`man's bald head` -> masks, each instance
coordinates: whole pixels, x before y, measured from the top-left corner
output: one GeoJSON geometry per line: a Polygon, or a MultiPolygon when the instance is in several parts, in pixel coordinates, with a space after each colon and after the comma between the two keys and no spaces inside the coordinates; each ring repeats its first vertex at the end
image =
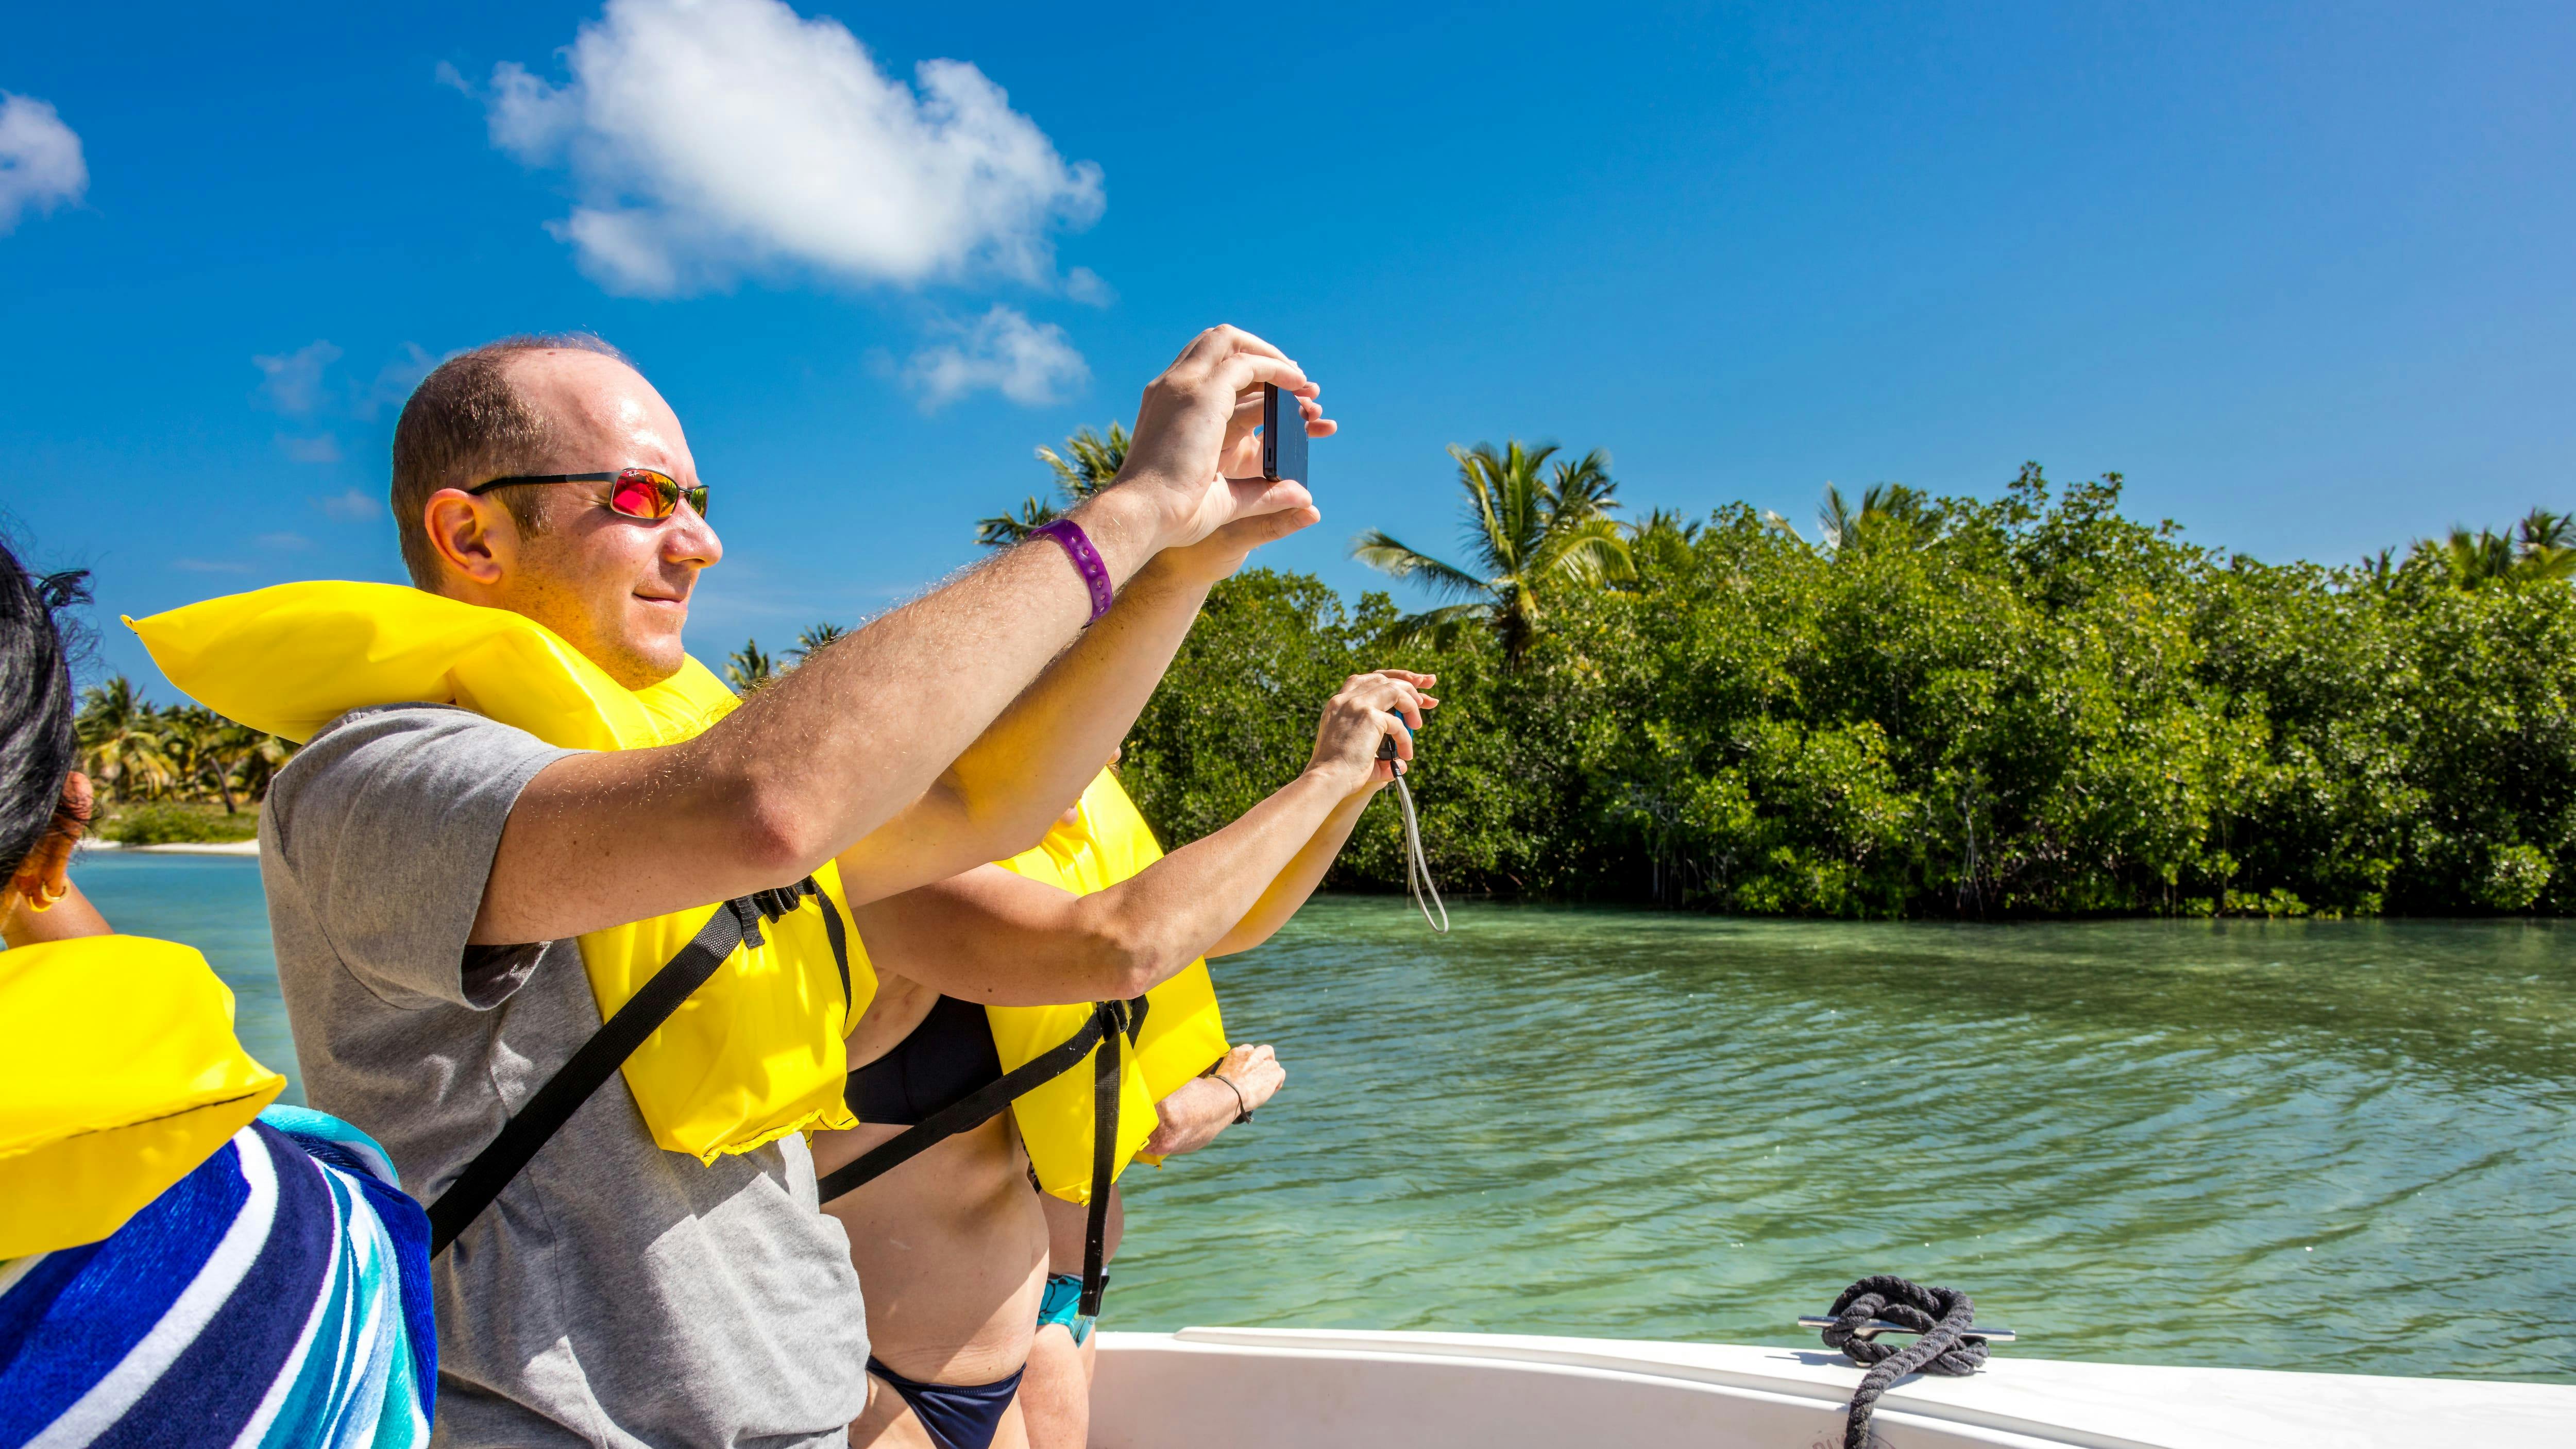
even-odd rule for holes
{"type": "Polygon", "coordinates": [[[392,495],[406,564],[418,587],[464,602],[514,611],[549,628],[619,682],[636,689],[667,677],[685,663],[682,635],[697,574],[722,557],[721,542],[700,512],[683,500],[666,516],[616,511],[611,476],[629,468],[652,470],[690,490],[699,482],[679,421],[661,395],[615,350],[592,336],[509,338],[448,360],[423,380],[396,425],[392,495]],[[501,478],[579,475],[581,481],[514,484],[477,497],[471,490],[501,478]]]}
{"type": "MultiPolygon", "coordinates": [[[[632,375],[632,366],[620,351],[596,335],[574,334],[509,336],[448,358],[423,379],[401,413],[393,439],[390,501],[405,565],[416,586],[437,592],[442,581],[438,555],[428,539],[422,516],[429,497],[443,488],[470,488],[495,477],[576,469],[543,466],[571,431],[580,430],[583,388],[566,386],[596,369],[614,368],[632,375]]],[[[531,535],[541,531],[549,499],[542,489],[507,489],[498,494],[514,520],[531,535]]]]}

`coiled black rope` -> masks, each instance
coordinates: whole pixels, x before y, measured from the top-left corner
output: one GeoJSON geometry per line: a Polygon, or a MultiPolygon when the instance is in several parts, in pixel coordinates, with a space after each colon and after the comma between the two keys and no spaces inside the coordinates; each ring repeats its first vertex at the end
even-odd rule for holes
{"type": "Polygon", "coordinates": [[[1877,1400],[1899,1379],[1916,1371],[1952,1377],[1970,1375],[1989,1360],[1987,1340],[1973,1335],[1973,1302],[1966,1292],[1943,1287],[1927,1287],[1895,1275],[1872,1275],[1855,1282],[1836,1299],[1829,1313],[1837,1322],[1821,1330],[1824,1343],[1868,1370],[1849,1402],[1844,1449],[1868,1449],[1870,1420],[1877,1400]],[[1883,1320],[1916,1331],[1920,1336],[1903,1349],[1879,1342],[1861,1331],[1874,1320],[1883,1320]]]}

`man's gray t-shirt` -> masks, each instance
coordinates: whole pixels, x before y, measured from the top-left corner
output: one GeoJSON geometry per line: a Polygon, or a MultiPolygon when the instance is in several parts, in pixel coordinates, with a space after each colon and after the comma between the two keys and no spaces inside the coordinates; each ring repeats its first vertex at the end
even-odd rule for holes
{"type": "MultiPolygon", "coordinates": [[[[865,1403],[865,1309],[841,1226],[818,1210],[812,1161],[801,1137],[708,1164],[655,1147],[620,1073],[600,1088],[433,1266],[440,1358],[436,1442],[441,1445],[838,1446],[865,1403]]],[[[279,970],[308,1099],[381,1141],[413,1195],[432,1201],[601,1022],[575,939],[498,949],[467,946],[504,823],[520,791],[543,766],[567,754],[521,731],[452,707],[415,705],[353,711],[324,729],[277,776],[264,807],[260,847],[279,970]]]]}

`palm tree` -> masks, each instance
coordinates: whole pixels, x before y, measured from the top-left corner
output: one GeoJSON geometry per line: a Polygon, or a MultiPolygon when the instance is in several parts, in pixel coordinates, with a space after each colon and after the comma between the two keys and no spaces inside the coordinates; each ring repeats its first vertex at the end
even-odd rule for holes
{"type": "Polygon", "coordinates": [[[1632,567],[1639,576],[1676,570],[1686,563],[1691,549],[1702,533],[1702,525],[1696,521],[1686,521],[1679,511],[1655,508],[1644,519],[1626,526],[1632,567]]]}
{"type": "Polygon", "coordinates": [[[223,748],[230,761],[226,802],[228,813],[233,807],[231,792],[236,791],[245,799],[255,802],[263,798],[278,770],[292,757],[295,747],[281,737],[229,723],[223,748]]]}
{"type": "Polygon", "coordinates": [[[1470,450],[1451,445],[1465,499],[1464,538],[1474,570],[1440,561],[1374,529],[1355,541],[1351,556],[1368,566],[1464,600],[1396,620],[1388,636],[1398,642],[1424,639],[1445,643],[1471,623],[1493,630],[1510,664],[1522,659],[1543,628],[1543,594],[1556,587],[1591,587],[1633,575],[1628,542],[1607,512],[1617,507],[1606,455],[1597,449],[1574,461],[1559,460],[1544,477],[1541,469],[1558,449],[1552,444],[1532,449],[1513,439],[1502,451],[1483,443],[1470,450]]]}
{"type": "Polygon", "coordinates": [[[2576,579],[2576,516],[2534,507],[2517,526],[2517,573],[2526,578],[2567,580],[2576,579]]]}
{"type": "Polygon", "coordinates": [[[2443,540],[2418,539],[2412,547],[2408,561],[2434,570],[2458,588],[2473,588],[2492,582],[2576,579],[2576,517],[2536,507],[2506,533],[2484,528],[2473,532],[2464,526],[2454,526],[2443,540]]]}
{"type": "Polygon", "coordinates": [[[1112,420],[1105,436],[1088,426],[1066,439],[1064,455],[1043,445],[1035,450],[1035,456],[1050,466],[1056,495],[1054,500],[1031,494],[1016,512],[977,520],[977,542],[989,547],[1005,547],[1022,541],[1033,531],[1110,484],[1124,465],[1131,437],[1121,423],[1112,420]]]}
{"type": "Polygon", "coordinates": [[[847,636],[849,631],[843,627],[829,622],[820,622],[799,632],[796,646],[787,652],[787,656],[800,665],[817,652],[834,641],[847,636]]]}
{"type": "Polygon", "coordinates": [[[2484,528],[2473,533],[2464,526],[2454,526],[2442,541],[2422,540],[2416,545],[2417,553],[2428,560],[2458,586],[2467,589],[2511,576],[2513,556],[2511,536],[2484,528]]]}
{"type": "Polygon", "coordinates": [[[231,814],[233,805],[228,783],[229,761],[223,758],[223,731],[229,726],[222,718],[202,706],[188,705],[162,712],[162,744],[170,764],[170,781],[183,792],[182,798],[203,793],[211,786],[220,794],[231,814]]]}
{"type": "Polygon", "coordinates": [[[728,683],[738,695],[746,695],[774,680],[779,674],[775,658],[762,650],[755,639],[748,639],[741,650],[730,653],[727,657],[725,676],[728,683]]]}
{"type": "Polygon", "coordinates": [[[1865,533],[1876,533],[1889,524],[1902,529],[1902,536],[1910,543],[1926,543],[1938,532],[1940,520],[1924,494],[1903,484],[1875,483],[1864,490],[1856,510],[1836,486],[1828,482],[1818,516],[1825,549],[1838,553],[1847,543],[1858,544],[1865,533]]]}
{"type": "Polygon", "coordinates": [[[129,678],[118,674],[102,685],[84,689],[75,731],[83,769],[102,790],[119,797],[140,798],[165,788],[173,778],[172,762],[165,747],[159,711],[138,696],[129,678]]]}

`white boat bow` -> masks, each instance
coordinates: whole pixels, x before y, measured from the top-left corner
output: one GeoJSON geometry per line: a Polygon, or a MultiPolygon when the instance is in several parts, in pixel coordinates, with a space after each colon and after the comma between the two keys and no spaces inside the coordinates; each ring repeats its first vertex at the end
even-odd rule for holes
{"type": "MultiPolygon", "coordinates": [[[[1177,1333],[1102,1333],[1090,1442],[1101,1449],[1411,1449],[1669,1445],[1700,1449],[1839,1449],[1847,1400],[1863,1371],[1820,1349],[1504,1335],[1189,1327],[1177,1333]]],[[[2576,1444],[2576,1387],[2512,1382],[2071,1362],[2002,1354],[1971,1377],[1904,1379],[1878,1403],[1873,1439],[1894,1449],[2068,1446],[2109,1449],[2269,1449],[2314,1445],[2348,1449],[2576,1444]]]]}

